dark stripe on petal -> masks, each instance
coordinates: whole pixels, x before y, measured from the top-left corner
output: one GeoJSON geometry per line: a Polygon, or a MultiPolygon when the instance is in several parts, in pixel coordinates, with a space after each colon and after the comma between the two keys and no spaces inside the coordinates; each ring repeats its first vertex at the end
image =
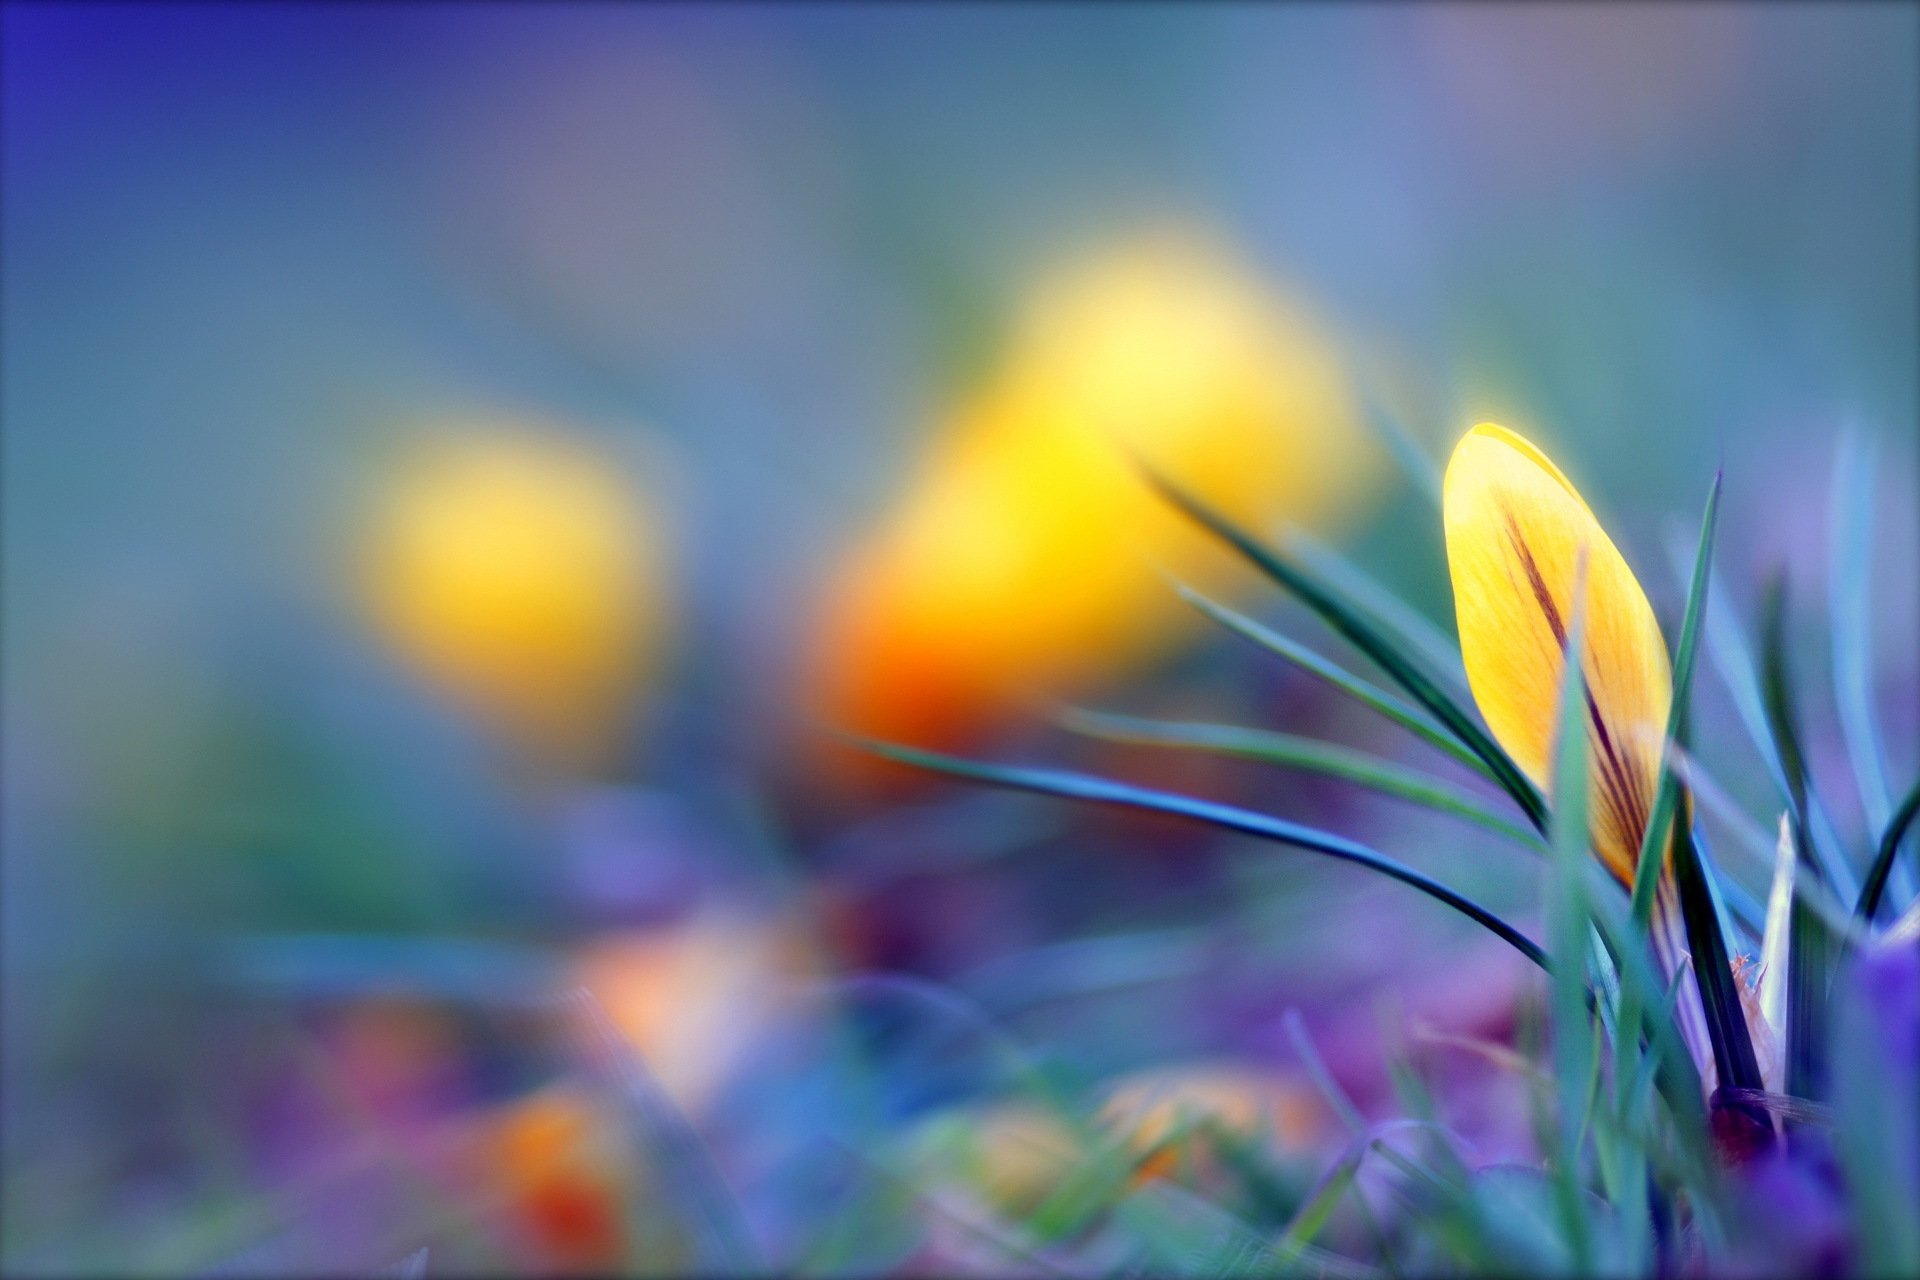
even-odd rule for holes
{"type": "Polygon", "coordinates": [[[1523,566],[1531,590],[1560,649],[1565,652],[1567,634],[1556,604],[1514,516],[1503,507],[1502,514],[1510,541],[1523,566]]]}
{"type": "MultiPolygon", "coordinates": [[[[1633,782],[1633,776],[1615,747],[1611,735],[1595,701],[1588,680],[1585,699],[1595,743],[1599,749],[1597,762],[1603,802],[1616,828],[1636,844],[1647,823],[1647,802],[1633,782]]],[[[1502,506],[1502,515],[1507,535],[1525,573],[1532,594],[1563,655],[1567,645],[1567,634],[1560,612],[1514,515],[1502,506]]]]}

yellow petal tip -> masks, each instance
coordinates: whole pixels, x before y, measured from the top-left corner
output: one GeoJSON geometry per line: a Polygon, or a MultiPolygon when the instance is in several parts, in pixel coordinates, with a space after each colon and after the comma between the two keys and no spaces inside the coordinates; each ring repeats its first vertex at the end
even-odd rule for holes
{"type": "Polygon", "coordinates": [[[1491,441],[1505,446],[1520,454],[1556,480],[1567,492],[1578,498],[1578,492],[1567,478],[1545,453],[1520,433],[1490,421],[1476,424],[1462,438],[1455,451],[1456,460],[1469,442],[1476,439],[1491,441]]]}

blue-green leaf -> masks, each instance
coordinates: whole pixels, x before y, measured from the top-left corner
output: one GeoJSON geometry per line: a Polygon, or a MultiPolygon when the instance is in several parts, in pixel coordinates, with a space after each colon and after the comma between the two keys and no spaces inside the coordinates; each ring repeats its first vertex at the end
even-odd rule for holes
{"type": "Polygon", "coordinates": [[[1566,644],[1552,761],[1554,802],[1550,833],[1552,873],[1548,878],[1548,943],[1556,960],[1552,972],[1553,1063],[1556,1086],[1557,1148],[1554,1169],[1555,1201],[1577,1272],[1592,1271],[1592,1224],[1580,1175],[1582,1138],[1590,1122],[1591,1084],[1597,1063],[1593,1022],[1587,1003],[1586,962],[1589,927],[1582,873],[1589,857],[1587,741],[1583,644],[1586,623],[1583,559],[1573,594],[1576,602],[1566,644]]]}
{"type": "Polygon", "coordinates": [[[1659,781],[1652,810],[1638,855],[1632,889],[1633,918],[1643,927],[1651,920],[1655,884],[1666,863],[1665,852],[1679,790],[1678,772],[1674,766],[1672,744],[1683,739],[1705,602],[1708,594],[1712,556],[1722,484],[1722,476],[1717,472],[1708,495],[1673,667],[1672,694],[1662,751],[1659,781]]]}
{"type": "Polygon", "coordinates": [[[1543,847],[1533,832],[1489,810],[1471,794],[1444,781],[1363,752],[1311,738],[1237,726],[1152,720],[1073,708],[1058,716],[1058,723],[1071,731],[1115,742],[1200,751],[1323,774],[1474,823],[1538,852],[1543,847]]]}
{"type": "Polygon", "coordinates": [[[1187,517],[1234,550],[1279,585],[1291,592],[1391,677],[1401,688],[1487,764],[1494,778],[1538,828],[1545,830],[1546,805],[1538,790],[1493,738],[1413,660],[1404,648],[1317,578],[1258,540],[1180,486],[1142,464],[1147,481],[1187,517]]]}
{"type": "Polygon", "coordinates": [[[1920,782],[1916,782],[1903,799],[1882,834],[1855,910],[1855,921],[1862,926],[1870,925],[1876,913],[1899,847],[1920,808],[1920,782]]]}
{"type": "Polygon", "coordinates": [[[1415,888],[1474,920],[1545,969],[1548,960],[1540,947],[1488,909],[1427,876],[1357,842],[1307,826],[1218,803],[1130,786],[1103,778],[1059,770],[997,765],[854,737],[853,742],[896,762],[996,786],[1188,818],[1213,826],[1287,844],[1370,869],[1415,888]]]}
{"type": "Polygon", "coordinates": [[[1304,646],[1238,612],[1178,583],[1174,585],[1181,598],[1226,628],[1322,680],[1343,693],[1407,729],[1467,767],[1492,780],[1495,775],[1485,760],[1463,745],[1456,736],[1438,726],[1425,712],[1366,680],[1352,674],[1304,646]]]}

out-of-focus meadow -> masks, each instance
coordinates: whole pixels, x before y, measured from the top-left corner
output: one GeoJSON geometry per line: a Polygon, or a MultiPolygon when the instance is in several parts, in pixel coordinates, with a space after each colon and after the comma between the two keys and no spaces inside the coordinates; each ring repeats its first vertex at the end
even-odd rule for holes
{"type": "MultiPolygon", "coordinates": [[[[1349,1141],[1347,1103],[1370,1122],[1400,1114],[1410,1070],[1487,1167],[1539,1159],[1527,1076],[1545,985],[1509,948],[1399,884],[1200,826],[925,777],[862,752],[843,731],[989,759],[1049,762],[1257,809],[1363,839],[1534,928],[1540,866],[1473,827],[1317,775],[1067,732],[1062,706],[1274,728],[1408,761],[1453,783],[1472,775],[1201,615],[1176,589],[1202,590],[1357,668],[1339,639],[1187,527],[1140,479],[1143,461],[1348,583],[1415,640],[1451,645],[1452,606],[1431,469],[1482,419],[1521,429],[1573,476],[1673,628],[1708,483],[1726,475],[1715,598],[1744,623],[1774,568],[1788,569],[1815,777],[1860,772],[1827,690],[1834,495],[1869,490],[1869,685],[1893,777],[1827,794],[1837,827],[1865,830],[1917,767],[1916,482],[1920,13],[1903,5],[692,7],[8,4],[4,13],[4,614],[4,1260],[9,1273],[1203,1272],[1293,1222],[1349,1141]]],[[[1713,830],[1742,893],[1764,900],[1777,808],[1738,682],[1707,661],[1696,686],[1695,751],[1725,762],[1713,830]]],[[[1376,1239],[1363,1196],[1313,1228],[1321,1266],[1376,1239]]]]}

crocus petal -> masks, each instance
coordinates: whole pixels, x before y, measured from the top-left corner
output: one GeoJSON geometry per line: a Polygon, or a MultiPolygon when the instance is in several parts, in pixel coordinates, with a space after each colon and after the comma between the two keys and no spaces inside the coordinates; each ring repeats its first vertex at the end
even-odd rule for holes
{"type": "Polygon", "coordinates": [[[1615,876],[1630,880],[1657,782],[1661,745],[1671,699],[1670,662],[1657,622],[1637,580],[1572,484],[1535,446],[1517,434],[1492,424],[1480,424],[1455,449],[1444,480],[1444,519],[1459,635],[1470,687],[1490,730],[1519,766],[1542,786],[1547,786],[1567,627],[1572,623],[1575,576],[1584,550],[1587,562],[1583,662],[1587,691],[1592,826],[1595,849],[1615,876]]]}

